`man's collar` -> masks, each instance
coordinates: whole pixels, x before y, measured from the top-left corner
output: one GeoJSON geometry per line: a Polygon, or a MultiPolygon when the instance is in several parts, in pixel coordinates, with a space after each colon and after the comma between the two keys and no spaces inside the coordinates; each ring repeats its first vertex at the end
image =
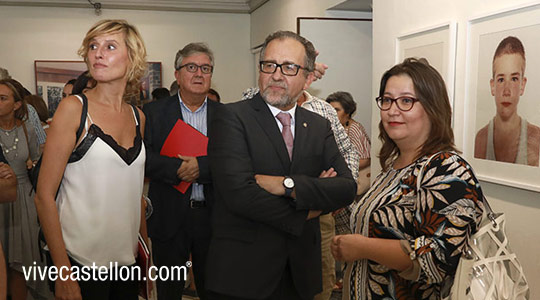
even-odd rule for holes
{"type": "MultiPolygon", "coordinates": [[[[183,106],[187,109],[191,111],[188,106],[184,103],[180,94],[180,91],[177,92],[177,93],[179,101],[181,106],[183,106]]],[[[205,99],[202,104],[198,107],[196,111],[193,111],[193,113],[197,112],[204,108],[207,104],[208,99],[206,96],[205,99]]]]}
{"type": "Polygon", "coordinates": [[[303,103],[308,103],[312,101],[313,101],[313,96],[306,91],[308,90],[304,90],[303,92],[304,96],[306,99],[307,100],[303,103]]]}
{"type": "Polygon", "coordinates": [[[275,117],[281,112],[288,112],[291,116],[293,120],[295,116],[295,112],[297,107],[296,102],[295,104],[292,108],[286,111],[282,111],[282,110],[273,106],[269,104],[265,101],[265,102],[269,108],[273,116],[275,117]]]}

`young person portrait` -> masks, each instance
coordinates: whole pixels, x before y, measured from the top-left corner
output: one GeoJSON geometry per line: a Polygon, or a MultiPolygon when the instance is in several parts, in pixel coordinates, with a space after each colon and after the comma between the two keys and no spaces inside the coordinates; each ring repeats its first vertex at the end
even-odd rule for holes
{"type": "MultiPolygon", "coordinates": [[[[525,72],[527,63],[525,50],[522,42],[517,36],[507,36],[499,42],[493,56],[491,77],[489,84],[491,94],[494,98],[496,111],[495,116],[490,119],[488,123],[477,132],[475,139],[474,157],[478,158],[532,166],[539,166],[540,138],[540,127],[536,126],[518,111],[518,107],[527,85],[527,77],[525,72]]],[[[531,109],[527,108],[521,111],[528,111],[531,109]]]]}

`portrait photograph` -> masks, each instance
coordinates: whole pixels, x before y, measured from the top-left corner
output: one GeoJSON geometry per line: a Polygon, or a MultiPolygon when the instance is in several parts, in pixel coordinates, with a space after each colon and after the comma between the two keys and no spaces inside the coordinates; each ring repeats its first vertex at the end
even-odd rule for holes
{"type": "Polygon", "coordinates": [[[528,5],[484,15],[469,20],[466,74],[466,98],[464,104],[466,108],[463,121],[464,126],[464,156],[471,161],[479,178],[486,181],[534,191],[540,191],[540,169],[539,165],[540,147],[540,78],[540,58],[537,54],[540,50],[540,5],[528,5]]]}
{"type": "Polygon", "coordinates": [[[538,39],[540,35],[540,25],[536,25],[481,35],[479,39],[478,72],[477,87],[476,116],[474,157],[506,163],[511,163],[538,167],[539,163],[540,133],[540,89],[536,88],[540,85],[540,58],[537,54],[540,49],[540,43],[538,39]]]}

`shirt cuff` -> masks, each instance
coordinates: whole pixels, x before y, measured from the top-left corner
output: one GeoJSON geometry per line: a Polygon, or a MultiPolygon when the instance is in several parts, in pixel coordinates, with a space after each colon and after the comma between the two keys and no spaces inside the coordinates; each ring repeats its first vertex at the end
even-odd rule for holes
{"type": "Polygon", "coordinates": [[[417,259],[416,258],[416,253],[411,247],[408,240],[400,240],[400,244],[401,248],[404,252],[406,254],[410,257],[412,263],[411,267],[410,267],[405,270],[398,273],[399,276],[407,280],[414,281],[418,281],[420,274],[420,270],[421,268],[419,263],[417,259]]]}

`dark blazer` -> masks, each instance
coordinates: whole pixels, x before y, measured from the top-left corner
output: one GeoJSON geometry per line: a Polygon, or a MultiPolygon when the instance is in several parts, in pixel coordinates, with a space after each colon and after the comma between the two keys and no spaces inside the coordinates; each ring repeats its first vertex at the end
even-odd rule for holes
{"type": "MultiPolygon", "coordinates": [[[[150,237],[154,239],[167,240],[171,238],[184,223],[186,214],[189,209],[189,201],[191,193],[191,186],[184,195],[172,187],[181,181],[177,178],[177,171],[183,161],[178,158],[165,157],[159,154],[166,139],[179,118],[183,120],[178,95],[176,95],[146,104],[143,109],[146,117],[145,135],[144,139],[147,152],[145,175],[150,178],[150,182],[148,195],[152,202],[154,210],[152,215],[148,221],[148,232],[150,237]]],[[[196,182],[204,184],[204,193],[207,205],[211,207],[214,201],[212,183],[207,156],[197,158],[199,166],[199,177],[196,182]]],[[[213,114],[217,107],[223,104],[207,100],[207,126],[210,126],[213,114]]]]}
{"type": "Polygon", "coordinates": [[[288,262],[297,291],[306,299],[310,299],[321,290],[321,264],[320,231],[318,218],[305,221],[309,210],[332,211],[351,203],[356,193],[356,184],[336,144],[329,122],[323,118],[300,107],[296,107],[295,122],[295,135],[292,162],[289,158],[279,127],[264,100],[257,94],[253,99],[223,106],[219,110],[210,129],[212,136],[209,145],[210,166],[216,190],[216,203],[213,211],[212,238],[207,259],[206,288],[215,292],[243,298],[259,299],[268,298],[276,288],[288,262]],[[274,196],[258,186],[254,178],[255,174],[275,175],[280,176],[288,175],[294,179],[297,198],[296,203],[285,197],[274,196]],[[338,176],[334,178],[319,179],[320,172],[334,166],[338,176]]]}

